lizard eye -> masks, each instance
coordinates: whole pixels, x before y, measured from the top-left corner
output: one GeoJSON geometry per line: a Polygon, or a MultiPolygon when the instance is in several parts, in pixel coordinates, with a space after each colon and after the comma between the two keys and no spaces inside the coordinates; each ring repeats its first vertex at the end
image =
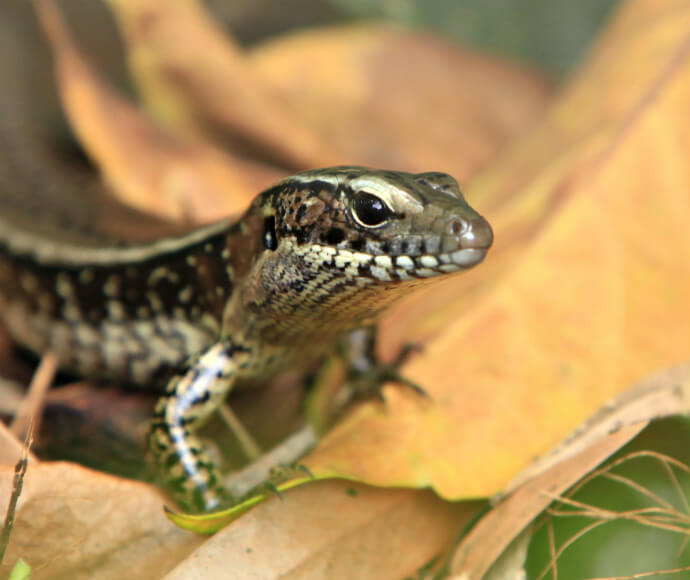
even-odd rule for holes
{"type": "Polygon", "coordinates": [[[372,194],[365,192],[358,192],[354,198],[352,205],[352,209],[353,217],[362,225],[370,227],[377,226],[386,221],[391,215],[391,211],[385,203],[378,197],[372,194]]]}

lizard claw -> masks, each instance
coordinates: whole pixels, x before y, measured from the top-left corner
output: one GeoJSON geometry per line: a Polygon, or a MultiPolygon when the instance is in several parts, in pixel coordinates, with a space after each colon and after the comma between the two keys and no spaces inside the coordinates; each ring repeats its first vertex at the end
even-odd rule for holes
{"type": "Polygon", "coordinates": [[[400,372],[400,368],[409,358],[412,353],[423,351],[423,345],[419,343],[405,343],[400,349],[395,358],[389,363],[380,363],[372,346],[367,353],[368,363],[366,370],[351,368],[349,373],[348,384],[352,392],[350,399],[364,398],[374,396],[384,403],[386,402],[382,387],[389,382],[393,382],[409,389],[421,397],[430,398],[427,392],[419,385],[403,376],[400,372]]]}

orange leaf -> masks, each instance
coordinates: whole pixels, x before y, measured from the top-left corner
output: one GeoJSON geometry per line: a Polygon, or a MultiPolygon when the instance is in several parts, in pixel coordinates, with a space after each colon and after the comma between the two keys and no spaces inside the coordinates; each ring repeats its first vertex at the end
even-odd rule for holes
{"type": "Polygon", "coordinates": [[[507,142],[533,124],[541,114],[550,95],[549,87],[540,77],[524,68],[470,52],[426,34],[379,25],[360,25],[307,31],[270,41],[259,46],[250,53],[250,61],[262,80],[278,94],[295,117],[318,133],[323,141],[334,144],[340,155],[339,163],[358,164],[423,172],[431,169],[449,172],[463,181],[485,166],[507,142]]]}
{"type": "Polygon", "coordinates": [[[391,389],[387,406],[365,404],[331,432],[306,463],[315,475],[335,474],[380,485],[432,486],[447,499],[496,494],[536,456],[545,453],[603,404],[637,378],[690,357],[690,204],[687,191],[690,129],[687,112],[690,100],[690,9],[656,11],[653,18],[643,17],[652,2],[639,0],[624,7],[583,73],[555,104],[544,123],[497,168],[468,189],[471,199],[480,199],[495,230],[497,245],[483,272],[498,282],[493,289],[485,283],[482,296],[475,290],[466,302],[461,291],[469,283],[461,277],[397,307],[386,327],[391,336],[415,336],[418,327],[429,340],[425,353],[407,366],[405,376],[427,388],[433,399],[431,405],[391,389]],[[637,21],[636,35],[616,33],[637,21]],[[412,317],[403,309],[413,303],[412,317]],[[644,66],[636,59],[646,54],[644,66]]]}

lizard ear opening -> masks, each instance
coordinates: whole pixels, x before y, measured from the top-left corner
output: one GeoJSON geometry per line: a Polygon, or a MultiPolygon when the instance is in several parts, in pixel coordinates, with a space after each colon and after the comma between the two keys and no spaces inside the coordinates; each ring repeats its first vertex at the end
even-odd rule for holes
{"type": "Polygon", "coordinates": [[[264,231],[263,236],[264,248],[268,250],[275,250],[277,247],[277,236],[275,226],[275,216],[267,216],[264,220],[264,231]]]}

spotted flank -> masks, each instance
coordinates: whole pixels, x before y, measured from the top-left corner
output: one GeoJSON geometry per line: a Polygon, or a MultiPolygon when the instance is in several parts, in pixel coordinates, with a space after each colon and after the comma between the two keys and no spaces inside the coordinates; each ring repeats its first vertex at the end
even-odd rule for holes
{"type": "Polygon", "coordinates": [[[417,174],[352,167],[337,167],[295,174],[259,195],[237,222],[219,222],[188,233],[146,242],[80,244],[76,236],[66,232],[64,238],[36,228],[25,228],[32,216],[19,220],[6,218],[17,213],[7,202],[19,198],[0,195],[0,317],[16,341],[38,352],[48,349],[56,351],[62,367],[89,377],[123,382],[161,391],[149,438],[150,446],[168,486],[181,504],[202,510],[216,509],[226,501],[218,473],[194,433],[239,381],[244,385],[260,384],[283,369],[296,369],[319,360],[352,331],[374,322],[387,306],[416,287],[475,266],[483,260],[493,240],[487,221],[468,205],[454,178],[439,172],[417,174]]]}

